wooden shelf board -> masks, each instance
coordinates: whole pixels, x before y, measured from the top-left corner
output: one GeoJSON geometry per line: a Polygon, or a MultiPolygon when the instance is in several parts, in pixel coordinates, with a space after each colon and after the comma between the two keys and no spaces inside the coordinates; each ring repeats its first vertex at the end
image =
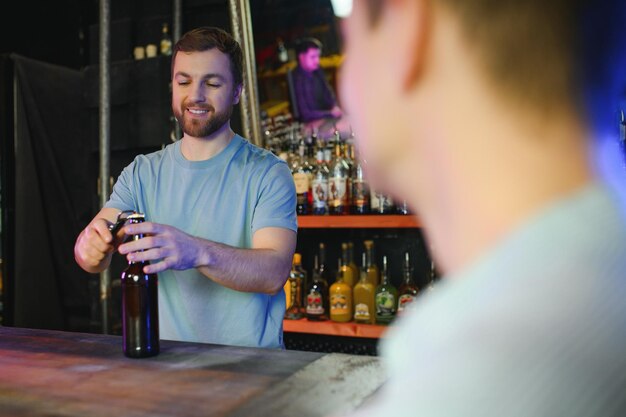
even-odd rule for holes
{"type": "Polygon", "coordinates": [[[298,217],[298,225],[300,229],[315,228],[420,228],[420,221],[413,215],[319,215],[304,215],[298,217]]]}
{"type": "Polygon", "coordinates": [[[353,322],[343,323],[337,323],[329,320],[319,322],[309,321],[305,318],[298,320],[283,320],[283,326],[284,332],[314,334],[336,336],[371,338],[382,338],[389,326],[376,325],[358,324],[353,322]]]}

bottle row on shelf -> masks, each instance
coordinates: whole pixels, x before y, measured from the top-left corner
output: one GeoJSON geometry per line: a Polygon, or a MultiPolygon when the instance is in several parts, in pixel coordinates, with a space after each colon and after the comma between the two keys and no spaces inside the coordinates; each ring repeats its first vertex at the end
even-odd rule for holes
{"type": "Polygon", "coordinates": [[[335,132],[334,138],[328,141],[319,139],[314,131],[306,134],[297,123],[293,122],[274,129],[273,131],[266,130],[266,143],[270,150],[287,162],[291,170],[297,194],[297,215],[308,215],[383,214],[411,214],[406,202],[394,202],[390,196],[372,189],[364,174],[366,163],[356,156],[355,134],[343,139],[339,132],[335,132]]]}
{"type": "Polygon", "coordinates": [[[345,242],[341,244],[342,255],[339,259],[336,277],[332,286],[325,254],[326,250],[324,243],[320,243],[310,280],[307,273],[303,268],[301,254],[294,254],[292,269],[285,287],[286,301],[285,319],[296,320],[306,317],[309,321],[321,321],[330,320],[341,323],[352,322],[363,324],[389,324],[408,307],[422,291],[432,290],[435,280],[435,270],[432,261],[428,285],[424,288],[419,288],[415,281],[409,252],[405,252],[404,257],[402,284],[397,288],[390,279],[388,258],[384,255],[381,270],[374,260],[374,241],[365,239],[360,269],[353,261],[353,246],[351,242],[345,242]]]}

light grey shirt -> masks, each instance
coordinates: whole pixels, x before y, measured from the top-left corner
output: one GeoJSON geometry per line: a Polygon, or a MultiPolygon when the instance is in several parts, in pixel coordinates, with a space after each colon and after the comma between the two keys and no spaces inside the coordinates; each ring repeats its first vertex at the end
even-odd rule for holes
{"type": "Polygon", "coordinates": [[[433,291],[422,296],[407,315],[393,325],[380,348],[389,373],[389,380],[376,397],[355,416],[421,416],[425,417],[468,416],[494,417],[511,416],[586,416],[626,416],[626,222],[617,199],[606,185],[593,184],[537,213],[484,257],[456,276],[447,277],[436,285],[433,291]]]}

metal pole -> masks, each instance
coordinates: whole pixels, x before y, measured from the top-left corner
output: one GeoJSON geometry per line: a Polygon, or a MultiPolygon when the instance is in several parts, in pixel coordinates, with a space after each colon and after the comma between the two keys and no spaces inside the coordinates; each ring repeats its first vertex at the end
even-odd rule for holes
{"type": "Polygon", "coordinates": [[[242,97],[240,101],[241,105],[241,111],[242,123],[244,134],[253,143],[258,146],[263,146],[263,141],[261,133],[260,110],[258,92],[252,23],[249,4],[248,0],[229,0],[229,11],[233,36],[240,44],[243,50],[244,82],[242,97]]]}
{"type": "MultiPolygon", "coordinates": [[[[173,42],[175,43],[179,40],[182,35],[182,0],[173,0],[173,15],[172,30],[173,42]]],[[[174,132],[176,141],[182,137],[182,130],[179,124],[172,114],[172,121],[174,124],[174,132]]]]}
{"type": "Polygon", "coordinates": [[[180,38],[182,34],[182,0],[173,0],[173,15],[172,30],[173,42],[176,43],[180,38]]]}
{"type": "MultiPolygon", "coordinates": [[[[109,51],[110,37],[110,0],[100,0],[99,5],[99,110],[100,170],[99,192],[101,208],[102,208],[108,199],[110,191],[109,180],[110,176],[109,167],[110,157],[109,153],[110,141],[110,75],[109,71],[110,55],[109,51]]],[[[102,333],[106,334],[109,333],[109,303],[111,282],[109,269],[107,269],[100,274],[100,297],[102,324],[102,333]]]]}

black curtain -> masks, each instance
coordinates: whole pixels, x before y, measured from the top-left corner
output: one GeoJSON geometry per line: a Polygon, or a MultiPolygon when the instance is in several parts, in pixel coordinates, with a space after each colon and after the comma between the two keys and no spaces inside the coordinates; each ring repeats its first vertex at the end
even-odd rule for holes
{"type": "MultiPolygon", "coordinates": [[[[98,275],[85,273],[76,263],[73,256],[73,246],[79,233],[99,210],[97,181],[99,175],[98,66],[89,66],[80,71],[57,66],[16,55],[10,55],[11,70],[2,73],[15,74],[15,93],[12,105],[15,109],[15,149],[3,149],[3,181],[9,185],[3,203],[14,215],[3,234],[6,257],[7,278],[4,324],[26,327],[80,331],[100,331],[100,323],[98,275]],[[9,194],[10,188],[15,188],[14,197],[9,194]]],[[[110,172],[113,181],[137,154],[152,152],[170,143],[174,125],[171,115],[169,84],[169,60],[166,56],[151,60],[118,62],[111,65],[111,135],[110,172]]],[[[111,317],[114,331],[119,318],[116,282],[124,265],[122,257],[116,256],[111,267],[113,290],[111,317]]],[[[13,139],[11,128],[7,126],[3,144],[13,139]]],[[[12,95],[7,91],[2,95],[9,103],[7,96],[12,95]]]]}
{"type": "Polygon", "coordinates": [[[14,326],[52,329],[87,330],[90,305],[89,282],[93,277],[81,270],[74,261],[73,248],[76,236],[93,215],[89,196],[94,193],[95,187],[88,167],[89,141],[86,135],[87,114],[82,103],[81,72],[13,55],[15,81],[15,193],[14,278],[14,322],[14,326]]]}

